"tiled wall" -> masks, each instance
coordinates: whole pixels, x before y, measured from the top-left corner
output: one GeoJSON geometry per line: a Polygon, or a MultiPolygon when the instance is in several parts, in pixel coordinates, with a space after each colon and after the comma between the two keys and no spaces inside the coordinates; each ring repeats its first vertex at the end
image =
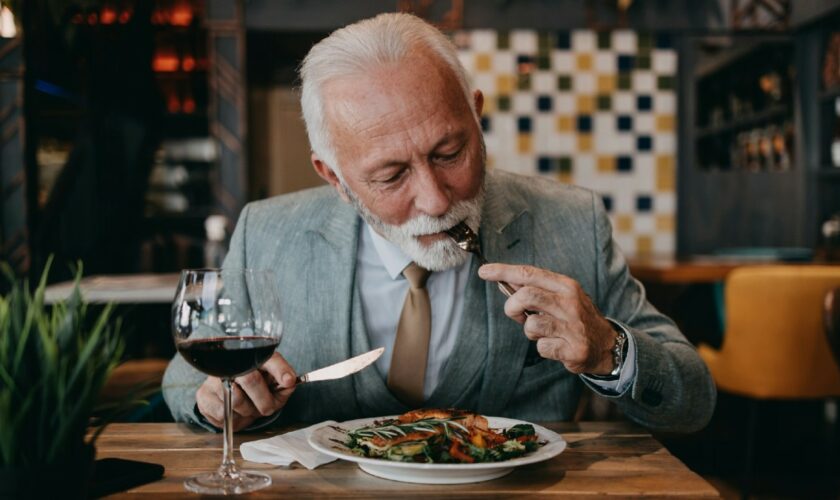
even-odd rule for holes
{"type": "Polygon", "coordinates": [[[522,173],[543,175],[590,188],[601,194],[612,220],[616,240],[627,255],[673,254],[675,250],[675,179],[676,55],[667,36],[623,31],[606,32],[582,31],[544,33],[528,30],[505,32],[474,30],[453,34],[462,61],[472,77],[474,87],[483,91],[485,98],[484,128],[489,166],[522,173]]]}

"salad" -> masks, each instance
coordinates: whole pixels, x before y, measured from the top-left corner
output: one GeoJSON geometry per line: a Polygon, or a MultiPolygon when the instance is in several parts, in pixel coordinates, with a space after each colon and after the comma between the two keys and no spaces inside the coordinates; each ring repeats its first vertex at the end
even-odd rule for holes
{"type": "Polygon", "coordinates": [[[422,409],[409,412],[398,417],[376,421],[371,425],[347,431],[347,440],[342,444],[358,455],[371,458],[379,458],[396,461],[424,463],[465,463],[498,462],[522,456],[537,449],[541,446],[533,426],[529,424],[519,424],[506,429],[490,429],[486,418],[478,414],[461,410],[422,409]]]}

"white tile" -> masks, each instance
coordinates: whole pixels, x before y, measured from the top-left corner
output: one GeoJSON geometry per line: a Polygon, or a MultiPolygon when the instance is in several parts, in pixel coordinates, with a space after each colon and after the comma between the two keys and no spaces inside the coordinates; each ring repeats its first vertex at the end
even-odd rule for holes
{"type": "Polygon", "coordinates": [[[537,71],[532,74],[532,79],[531,83],[532,89],[536,92],[546,94],[555,92],[557,87],[557,75],[551,72],[541,71],[537,71]]]}
{"type": "Polygon", "coordinates": [[[616,134],[610,144],[611,153],[624,156],[633,154],[636,150],[636,146],[635,137],[631,134],[616,134]]]}
{"type": "Polygon", "coordinates": [[[612,105],[613,111],[624,114],[629,113],[635,113],[636,109],[636,103],[635,94],[628,92],[616,92],[613,94],[612,105]]]}
{"type": "Polygon", "coordinates": [[[649,71],[634,71],[632,74],[632,89],[638,93],[653,93],[656,89],[656,80],[654,74],[649,71]]]}
{"type": "Polygon", "coordinates": [[[593,115],[593,132],[596,134],[611,133],[615,133],[615,117],[612,113],[602,112],[595,112],[593,115]]]}
{"type": "Polygon", "coordinates": [[[576,93],[594,94],[597,92],[597,88],[595,74],[588,72],[576,72],[573,76],[573,83],[572,87],[576,93]]]}
{"type": "Polygon", "coordinates": [[[662,114],[676,114],[676,94],[672,91],[668,91],[666,92],[656,92],[653,96],[653,109],[655,113],[662,114]]]}
{"type": "Polygon", "coordinates": [[[469,76],[476,72],[475,63],[475,53],[470,51],[458,51],[457,55],[460,62],[469,76]]]}
{"type": "Polygon", "coordinates": [[[617,71],[617,61],[616,56],[614,53],[606,51],[598,51],[594,57],[594,68],[597,73],[602,74],[615,74],[617,71]]]}
{"type": "Polygon", "coordinates": [[[626,53],[637,53],[637,37],[635,31],[625,30],[619,30],[614,32],[613,31],[612,44],[612,49],[617,52],[626,53]]]}
{"type": "Polygon", "coordinates": [[[653,236],[653,251],[658,255],[672,256],[675,252],[675,235],[671,232],[665,233],[659,232],[653,236]]]}
{"type": "Polygon", "coordinates": [[[571,35],[571,46],[574,51],[579,52],[594,52],[596,49],[596,36],[594,31],[590,30],[574,30],[571,35]]]}
{"type": "Polygon", "coordinates": [[[648,113],[638,113],[633,118],[633,130],[638,133],[647,134],[653,133],[655,130],[655,118],[652,114],[648,113]]]}
{"type": "Polygon", "coordinates": [[[667,193],[659,192],[654,194],[653,206],[656,214],[676,214],[676,204],[675,193],[671,192],[667,193]]]}
{"type": "Polygon", "coordinates": [[[498,95],[498,91],[496,87],[496,76],[492,73],[481,72],[477,73],[473,73],[471,82],[472,88],[480,90],[484,93],[486,98],[498,95]]]}
{"type": "Polygon", "coordinates": [[[497,45],[497,36],[495,30],[470,30],[470,46],[472,50],[479,52],[495,52],[497,45]]]}
{"type": "Polygon", "coordinates": [[[532,149],[534,153],[539,154],[547,153],[556,137],[556,133],[554,127],[556,119],[554,115],[541,113],[536,115],[532,119],[532,134],[533,140],[532,149]]]}
{"type": "Polygon", "coordinates": [[[565,50],[553,50],[551,54],[553,70],[559,73],[572,74],[576,69],[576,64],[574,55],[571,51],[565,50]]]}
{"type": "Polygon", "coordinates": [[[655,220],[653,214],[640,214],[638,213],[634,215],[634,231],[638,234],[653,234],[655,231],[655,220]]]}
{"type": "Polygon", "coordinates": [[[514,113],[521,114],[527,114],[529,115],[535,112],[536,108],[536,94],[529,92],[525,93],[521,92],[513,93],[512,100],[512,109],[514,113]]]}
{"type": "Polygon", "coordinates": [[[541,152],[545,154],[558,155],[571,155],[575,153],[577,149],[576,135],[569,133],[555,133],[552,138],[543,144],[541,144],[541,152]]]}
{"type": "Polygon", "coordinates": [[[517,171],[524,175],[532,175],[537,172],[536,159],[535,155],[527,154],[519,154],[517,161],[517,171]]]}
{"type": "Polygon", "coordinates": [[[613,213],[631,213],[635,212],[635,197],[633,193],[627,189],[622,187],[622,189],[616,190],[613,194],[613,213]]]}
{"type": "MultiPolygon", "coordinates": [[[[634,234],[618,233],[614,231],[613,234],[613,239],[618,246],[622,254],[628,257],[633,257],[636,253],[636,240],[634,234]]],[[[614,221],[613,226],[614,228],[614,221]]]]}
{"type": "Polygon", "coordinates": [[[635,187],[641,192],[655,192],[656,172],[653,156],[650,154],[638,154],[633,157],[633,162],[635,182],[635,187]]]}
{"type": "Polygon", "coordinates": [[[676,138],[674,133],[670,133],[668,134],[658,134],[653,140],[653,151],[661,154],[665,153],[670,154],[676,154],[676,138]]]}
{"type": "Polygon", "coordinates": [[[569,92],[563,92],[554,95],[553,101],[555,113],[562,114],[571,114],[576,113],[576,99],[575,95],[569,92]]]}
{"type": "Polygon", "coordinates": [[[652,68],[657,74],[664,75],[674,75],[677,71],[677,53],[673,50],[653,50],[652,55],[652,68]]]}
{"type": "Polygon", "coordinates": [[[511,51],[496,51],[491,53],[492,57],[493,72],[496,74],[515,74],[516,70],[516,57],[511,51]]]}
{"type": "Polygon", "coordinates": [[[514,30],[510,32],[510,44],[511,50],[520,54],[526,54],[530,55],[537,52],[537,33],[533,30],[514,30]]]}

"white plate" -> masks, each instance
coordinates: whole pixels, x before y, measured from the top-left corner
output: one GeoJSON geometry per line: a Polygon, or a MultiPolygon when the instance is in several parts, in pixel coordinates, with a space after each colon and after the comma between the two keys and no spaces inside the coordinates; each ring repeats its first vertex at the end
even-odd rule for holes
{"type": "MultiPolygon", "coordinates": [[[[524,456],[501,462],[466,464],[454,464],[398,462],[355,455],[350,450],[334,441],[346,442],[346,434],[326,424],[312,431],[308,443],[319,452],[345,460],[358,463],[359,467],[366,472],[377,477],[403,482],[433,484],[455,484],[481,482],[501,477],[511,472],[515,467],[545,461],[558,455],[565,449],[566,443],[562,436],[539,425],[532,424],[538,436],[539,441],[547,443],[535,451],[524,456]]],[[[530,422],[498,417],[486,417],[491,428],[508,428],[518,424],[526,424],[530,422]]],[[[376,421],[394,417],[378,417],[353,420],[338,424],[341,428],[350,430],[369,425],[376,421]]]]}

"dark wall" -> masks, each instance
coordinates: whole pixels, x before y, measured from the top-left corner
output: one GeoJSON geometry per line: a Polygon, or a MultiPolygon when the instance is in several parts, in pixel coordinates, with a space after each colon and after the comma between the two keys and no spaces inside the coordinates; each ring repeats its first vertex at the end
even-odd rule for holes
{"type": "MultiPolygon", "coordinates": [[[[541,29],[576,29],[590,26],[590,12],[594,13],[595,22],[606,27],[616,27],[617,18],[614,1],[590,0],[472,0],[464,2],[464,28],[485,28],[508,29],[518,28],[541,29]]],[[[249,0],[246,5],[246,27],[252,30],[310,31],[329,31],[354,21],[396,9],[397,0],[318,0],[249,0]]],[[[628,27],[643,30],[679,30],[723,27],[725,16],[720,0],[647,0],[634,2],[628,12],[628,27]]],[[[450,4],[442,1],[437,3],[443,8],[450,4]]]]}

